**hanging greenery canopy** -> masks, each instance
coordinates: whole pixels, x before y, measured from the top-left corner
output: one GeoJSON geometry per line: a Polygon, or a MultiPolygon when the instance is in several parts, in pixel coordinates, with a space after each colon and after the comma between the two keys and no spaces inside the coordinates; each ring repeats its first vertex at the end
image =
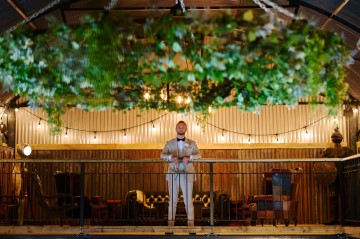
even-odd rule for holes
{"type": "Polygon", "coordinates": [[[193,13],[180,18],[169,15],[158,19],[148,19],[145,24],[138,24],[124,16],[114,20],[103,16],[84,18],[81,24],[75,27],[55,23],[45,32],[38,33],[19,29],[0,37],[0,82],[4,88],[28,99],[30,107],[41,107],[47,111],[50,123],[60,128],[60,117],[69,106],[75,106],[84,110],[125,109],[137,107],[145,109],[149,108],[172,111],[199,111],[205,113],[209,107],[213,108],[235,106],[242,110],[249,111],[260,110],[262,106],[280,104],[291,106],[297,105],[299,98],[315,96],[322,93],[325,97],[325,105],[331,108],[340,105],[346,93],[347,86],[344,80],[344,67],[351,58],[342,38],[336,34],[318,29],[304,20],[299,20],[286,24],[275,17],[268,15],[255,17],[250,10],[236,16],[226,13],[216,15],[198,14],[193,13]]]}

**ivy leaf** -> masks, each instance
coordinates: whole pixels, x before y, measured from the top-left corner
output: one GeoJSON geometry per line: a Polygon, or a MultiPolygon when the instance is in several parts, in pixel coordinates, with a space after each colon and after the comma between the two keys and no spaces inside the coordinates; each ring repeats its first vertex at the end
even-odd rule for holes
{"type": "Polygon", "coordinates": [[[177,42],[175,42],[177,41],[173,42],[172,46],[172,50],[177,53],[182,51],[182,49],[181,45],[177,42]]]}
{"type": "Polygon", "coordinates": [[[251,10],[247,10],[243,15],[243,20],[244,20],[248,22],[252,22],[254,18],[253,11],[251,10]]]}
{"type": "Polygon", "coordinates": [[[256,40],[256,34],[255,30],[252,29],[247,32],[247,37],[249,42],[252,42],[256,40]]]}
{"type": "Polygon", "coordinates": [[[254,88],[252,84],[248,82],[246,85],[246,88],[248,92],[253,92],[254,90],[254,88]]]}

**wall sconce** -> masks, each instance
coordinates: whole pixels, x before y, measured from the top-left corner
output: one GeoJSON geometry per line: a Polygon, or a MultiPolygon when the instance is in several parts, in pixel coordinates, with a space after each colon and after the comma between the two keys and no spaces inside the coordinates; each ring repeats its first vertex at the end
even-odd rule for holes
{"type": "Polygon", "coordinates": [[[21,157],[25,157],[26,158],[30,156],[32,152],[32,149],[30,145],[28,144],[20,144],[17,147],[17,151],[18,153],[21,157]]]}

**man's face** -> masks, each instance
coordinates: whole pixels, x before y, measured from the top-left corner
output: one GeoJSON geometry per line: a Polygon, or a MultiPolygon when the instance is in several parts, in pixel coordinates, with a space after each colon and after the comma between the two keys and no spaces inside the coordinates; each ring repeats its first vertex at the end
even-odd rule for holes
{"type": "Polygon", "coordinates": [[[187,129],[187,128],[186,124],[182,123],[178,123],[180,124],[177,124],[176,129],[178,135],[184,135],[187,129]]]}

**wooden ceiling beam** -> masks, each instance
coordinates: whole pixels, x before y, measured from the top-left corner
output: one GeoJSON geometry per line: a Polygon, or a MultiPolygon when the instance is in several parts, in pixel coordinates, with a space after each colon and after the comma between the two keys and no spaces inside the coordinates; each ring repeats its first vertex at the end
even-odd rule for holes
{"type": "Polygon", "coordinates": [[[22,11],[24,10],[21,10],[17,4],[12,1],[14,0],[7,0],[7,1],[19,14],[19,16],[20,14],[22,18],[23,17],[33,29],[37,29],[37,26],[29,20],[27,15],[22,11]]]}

